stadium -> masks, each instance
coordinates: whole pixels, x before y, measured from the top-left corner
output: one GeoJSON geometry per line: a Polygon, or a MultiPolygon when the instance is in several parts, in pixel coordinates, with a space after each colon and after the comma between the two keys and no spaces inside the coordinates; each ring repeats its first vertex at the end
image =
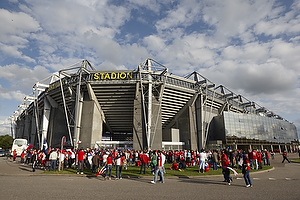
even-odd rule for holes
{"type": "Polygon", "coordinates": [[[132,70],[112,70],[98,71],[86,60],[81,61],[62,70],[43,80],[36,83],[33,87],[33,93],[25,97],[23,102],[11,117],[12,121],[12,134],[14,138],[24,138],[38,148],[49,147],[60,147],[63,138],[66,146],[70,147],[99,148],[153,149],[173,150],[178,149],[194,150],[203,148],[208,149],[222,148],[230,146],[235,149],[267,149],[277,151],[290,150],[298,147],[298,137],[295,125],[271,111],[221,85],[217,86],[198,72],[192,72],[184,77],[176,76],[169,72],[168,68],[149,58],[132,70]]]}

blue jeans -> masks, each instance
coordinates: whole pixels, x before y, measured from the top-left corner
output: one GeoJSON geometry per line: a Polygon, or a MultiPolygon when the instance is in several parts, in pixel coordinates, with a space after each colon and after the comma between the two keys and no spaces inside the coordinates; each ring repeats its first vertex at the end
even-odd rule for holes
{"type": "Polygon", "coordinates": [[[217,170],[218,169],[217,164],[217,162],[213,162],[213,170],[217,170]]]}
{"type": "Polygon", "coordinates": [[[154,181],[155,183],[157,180],[157,176],[159,172],[160,178],[160,182],[164,183],[164,175],[163,177],[164,171],[164,167],[156,167],[154,181]]]}
{"type": "Polygon", "coordinates": [[[142,170],[144,167],[144,173],[145,175],[147,163],[141,163],[140,173],[141,175],[143,170],[142,170]]]}
{"type": "Polygon", "coordinates": [[[81,169],[81,172],[83,172],[84,161],[78,161],[78,167],[77,171],[78,173],[81,169]]]}
{"type": "Polygon", "coordinates": [[[248,185],[252,186],[252,183],[250,177],[250,170],[247,170],[244,175],[244,179],[247,186],[248,185]]]}
{"type": "Polygon", "coordinates": [[[120,178],[118,179],[122,178],[122,165],[116,165],[116,178],[120,178]]]}
{"type": "Polygon", "coordinates": [[[131,159],[133,158],[129,158],[129,162],[128,160],[129,165],[134,164],[133,160],[131,159]]]}
{"type": "Polygon", "coordinates": [[[109,177],[111,177],[111,175],[112,165],[110,163],[108,166],[107,164],[106,173],[106,178],[108,174],[108,170],[109,172],[109,177]]]}
{"type": "Polygon", "coordinates": [[[51,171],[53,169],[55,172],[56,168],[56,160],[50,160],[50,167],[49,171],[51,171]]]}

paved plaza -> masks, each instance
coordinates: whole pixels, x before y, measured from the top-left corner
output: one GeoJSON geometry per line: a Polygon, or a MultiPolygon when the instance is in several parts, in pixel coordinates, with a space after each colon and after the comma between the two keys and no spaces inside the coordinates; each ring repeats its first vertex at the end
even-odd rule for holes
{"type": "MultiPolygon", "coordinates": [[[[105,181],[102,177],[95,177],[80,175],[43,175],[41,170],[32,173],[30,166],[20,164],[9,159],[4,158],[0,158],[0,199],[103,199],[204,199],[274,199],[281,199],[300,199],[300,163],[281,163],[282,155],[276,155],[274,160],[270,160],[275,169],[262,172],[257,172],[251,171],[250,174],[254,188],[246,188],[242,174],[235,176],[232,185],[229,186],[224,183],[222,175],[212,176],[186,177],[182,178],[174,177],[166,177],[165,183],[150,184],[152,177],[143,177],[125,178],[118,180],[105,181]]],[[[298,158],[298,154],[293,154],[288,154],[289,159],[298,158]]]]}

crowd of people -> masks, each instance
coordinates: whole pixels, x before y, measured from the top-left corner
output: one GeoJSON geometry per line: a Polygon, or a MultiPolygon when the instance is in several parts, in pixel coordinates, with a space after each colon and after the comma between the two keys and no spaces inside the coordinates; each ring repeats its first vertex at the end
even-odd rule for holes
{"type": "MultiPolygon", "coordinates": [[[[91,170],[91,172],[97,175],[101,174],[105,180],[112,180],[111,172],[114,165],[115,167],[117,180],[122,179],[122,170],[127,169],[127,166],[134,165],[140,167],[140,174],[146,174],[146,169],[150,168],[150,172],[154,175],[154,180],[150,182],[155,184],[159,175],[160,177],[160,182],[164,183],[164,179],[163,175],[165,172],[164,163],[172,163],[170,170],[178,170],[182,171],[191,166],[199,166],[199,173],[205,173],[211,168],[215,170],[222,168],[224,177],[224,181],[230,185],[232,181],[230,174],[230,170],[241,169],[244,176],[245,182],[247,187],[252,187],[252,183],[250,177],[250,170],[261,170],[263,165],[270,165],[270,158],[274,159],[275,152],[265,150],[250,150],[245,151],[241,150],[233,150],[229,147],[227,148],[213,151],[201,149],[200,152],[191,150],[179,150],[159,151],[153,150],[151,151],[111,149],[65,149],[61,150],[56,148],[46,150],[46,151],[30,149],[23,151],[21,155],[21,164],[32,164],[33,173],[37,167],[45,170],[54,171],[58,168],[58,170],[63,170],[67,168],[77,168],[77,174],[84,174],[83,169],[91,170]]],[[[282,154],[284,159],[282,162],[286,160],[290,162],[287,158],[286,151],[282,154]]]]}

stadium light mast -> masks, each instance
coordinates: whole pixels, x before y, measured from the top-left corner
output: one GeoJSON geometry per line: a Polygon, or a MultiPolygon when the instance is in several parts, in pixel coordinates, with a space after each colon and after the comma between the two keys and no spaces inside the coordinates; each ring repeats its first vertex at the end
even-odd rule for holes
{"type": "Polygon", "coordinates": [[[148,72],[148,111],[147,128],[147,140],[148,150],[152,149],[151,148],[151,127],[152,119],[151,121],[152,115],[152,87],[153,87],[152,83],[151,66],[151,60],[149,59],[147,60],[148,72]]]}

